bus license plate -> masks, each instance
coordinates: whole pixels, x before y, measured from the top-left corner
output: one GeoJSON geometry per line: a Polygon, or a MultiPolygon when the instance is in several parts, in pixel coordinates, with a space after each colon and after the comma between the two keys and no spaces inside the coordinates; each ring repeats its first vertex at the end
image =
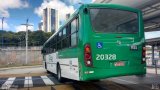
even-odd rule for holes
{"type": "Polygon", "coordinates": [[[124,66],[125,65],[124,62],[120,61],[121,62],[115,62],[114,65],[117,66],[124,66]]]}

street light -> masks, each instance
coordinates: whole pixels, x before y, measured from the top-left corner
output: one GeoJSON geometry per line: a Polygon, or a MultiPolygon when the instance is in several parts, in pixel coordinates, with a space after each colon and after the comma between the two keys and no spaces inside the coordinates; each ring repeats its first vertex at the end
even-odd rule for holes
{"type": "MultiPolygon", "coordinates": [[[[2,32],[3,30],[3,29],[4,17],[2,17],[2,32]]],[[[3,33],[2,36],[2,42],[1,40],[2,44],[2,48],[3,46],[3,33]]]]}
{"type": "Polygon", "coordinates": [[[29,24],[28,23],[29,19],[27,19],[26,22],[26,24],[20,24],[26,26],[26,65],[28,62],[28,26],[34,26],[29,24]]]}
{"type": "Polygon", "coordinates": [[[3,29],[4,17],[2,17],[2,31],[3,29]]]}

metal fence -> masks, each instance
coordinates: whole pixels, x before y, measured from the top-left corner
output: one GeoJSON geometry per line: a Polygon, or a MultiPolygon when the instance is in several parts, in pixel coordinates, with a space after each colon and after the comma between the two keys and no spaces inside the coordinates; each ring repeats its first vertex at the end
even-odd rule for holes
{"type": "Polygon", "coordinates": [[[160,59],[154,59],[156,60],[148,59],[146,61],[146,65],[149,67],[155,67],[156,64],[158,68],[159,66],[160,68],[160,59]]]}

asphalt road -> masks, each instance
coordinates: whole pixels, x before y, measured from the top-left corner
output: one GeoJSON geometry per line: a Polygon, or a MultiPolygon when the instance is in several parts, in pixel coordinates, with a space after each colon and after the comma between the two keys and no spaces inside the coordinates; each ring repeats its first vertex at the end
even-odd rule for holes
{"type": "Polygon", "coordinates": [[[44,87],[48,86],[52,87],[53,90],[65,90],[63,89],[68,90],[106,90],[110,89],[108,90],[113,90],[118,88],[118,90],[129,90],[125,88],[127,87],[124,87],[113,82],[109,81],[105,81],[91,82],[92,81],[88,82],[82,82],[76,81],[65,79],[62,83],[58,82],[56,78],[54,78],[56,77],[52,75],[48,75],[46,76],[40,76],[24,77],[14,77],[4,78],[0,78],[0,87],[1,87],[0,89],[18,89],[27,88],[44,87]]]}
{"type": "Polygon", "coordinates": [[[109,80],[110,80],[118,84],[120,84],[129,88],[129,89],[136,90],[145,90],[158,89],[159,90],[160,88],[160,76],[157,75],[157,76],[153,74],[146,74],[146,76],[144,77],[134,76],[136,75],[132,76],[125,76],[112,78],[106,79],[109,80]]]}
{"type": "Polygon", "coordinates": [[[160,76],[156,76],[151,74],[147,74],[146,77],[129,76],[117,77],[113,78],[105,79],[95,82],[87,81],[89,82],[81,82],[65,79],[63,83],[58,82],[54,75],[50,74],[49,75],[43,76],[21,77],[16,77],[0,78],[0,89],[17,88],[24,88],[43,87],[48,86],[52,87],[53,90],[64,90],[64,88],[68,90],[143,90],[149,90],[159,88],[160,82],[160,76]]]}
{"type": "Polygon", "coordinates": [[[24,73],[22,75],[21,69],[11,70],[7,69],[3,70],[0,71],[1,78],[0,76],[0,89],[11,89],[15,88],[19,90],[28,90],[29,87],[29,90],[69,90],[151,90],[160,88],[160,75],[148,74],[144,77],[130,76],[125,76],[112,78],[104,79],[96,82],[90,81],[86,82],[72,81],[74,80],[65,79],[64,82],[60,83],[53,74],[47,74],[43,68],[41,67],[36,67],[32,68],[28,68],[24,69],[23,70],[24,73]],[[15,75],[6,75],[12,73],[13,71],[15,75]],[[32,74],[37,73],[34,75],[32,74]],[[30,74],[27,73],[31,72],[30,73],[30,74]],[[41,74],[42,73],[44,74],[41,74]],[[4,75],[6,76],[3,76],[4,75]]]}

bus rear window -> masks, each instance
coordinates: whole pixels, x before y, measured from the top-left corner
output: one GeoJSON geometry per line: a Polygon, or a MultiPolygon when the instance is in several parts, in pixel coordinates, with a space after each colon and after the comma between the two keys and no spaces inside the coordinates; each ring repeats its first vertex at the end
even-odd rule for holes
{"type": "Polygon", "coordinates": [[[136,13],[122,10],[114,9],[90,9],[90,13],[92,26],[94,31],[96,32],[105,33],[132,33],[130,34],[134,33],[137,33],[139,30],[137,14],[136,13]]]}

